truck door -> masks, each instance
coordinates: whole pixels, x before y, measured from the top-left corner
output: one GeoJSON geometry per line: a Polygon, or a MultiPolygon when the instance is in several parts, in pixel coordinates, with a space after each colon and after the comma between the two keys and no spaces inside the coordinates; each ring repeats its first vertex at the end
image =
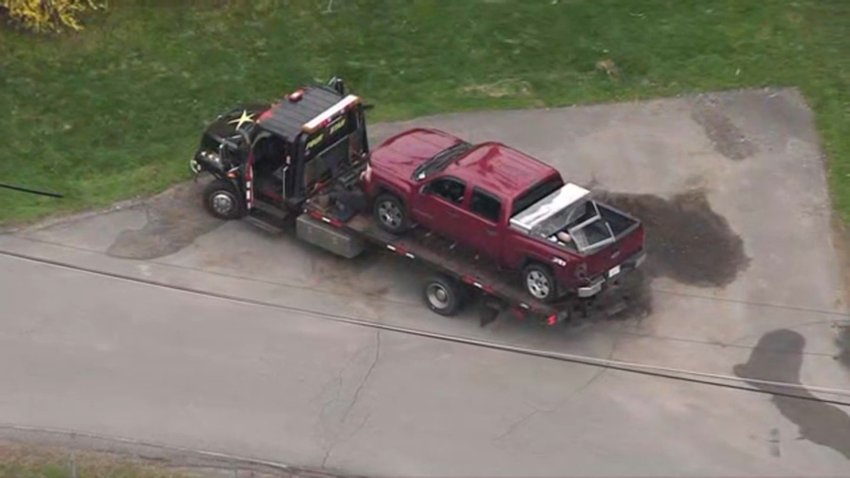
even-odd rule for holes
{"type": "Polygon", "coordinates": [[[460,239],[462,235],[459,225],[461,217],[466,188],[466,183],[454,177],[444,176],[435,179],[424,186],[413,205],[413,214],[416,221],[436,233],[454,240],[460,239]]]}
{"type": "Polygon", "coordinates": [[[471,192],[468,209],[463,211],[459,226],[465,241],[483,255],[495,259],[501,256],[502,238],[499,230],[503,208],[503,203],[497,196],[475,186],[471,192]]]}

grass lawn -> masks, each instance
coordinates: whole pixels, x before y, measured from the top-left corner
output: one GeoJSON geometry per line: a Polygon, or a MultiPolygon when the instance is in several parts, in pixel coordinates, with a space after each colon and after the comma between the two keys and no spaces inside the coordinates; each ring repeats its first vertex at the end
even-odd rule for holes
{"type": "Polygon", "coordinates": [[[75,452],[53,448],[0,444],[0,478],[191,478],[187,473],[161,466],[153,466],[143,462],[105,453],[75,452]]]}
{"type": "Polygon", "coordinates": [[[453,110],[550,106],[674,95],[678,93],[767,85],[800,87],[815,111],[830,161],[830,180],[836,207],[847,222],[850,215],[850,0],[614,0],[466,0],[450,1],[334,0],[328,13],[329,0],[172,2],[177,6],[144,6],[170,3],[125,0],[88,19],[86,31],[56,39],[40,38],[0,28],[0,145],[0,181],[65,193],[65,199],[44,198],[0,189],[0,222],[29,220],[49,214],[108,204],[118,199],[156,192],[188,176],[188,161],[206,121],[239,100],[276,98],[303,82],[338,74],[377,108],[370,112],[372,122],[453,110]],[[616,79],[596,69],[596,63],[610,58],[620,71],[616,79]]]}

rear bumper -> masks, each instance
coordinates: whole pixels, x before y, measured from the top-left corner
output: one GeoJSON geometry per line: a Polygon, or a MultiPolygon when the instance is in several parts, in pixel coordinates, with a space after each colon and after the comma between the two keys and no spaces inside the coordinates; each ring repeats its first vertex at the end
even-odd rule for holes
{"type": "Polygon", "coordinates": [[[602,291],[608,283],[639,267],[646,260],[646,252],[642,250],[627,259],[619,265],[619,271],[612,274],[610,270],[604,275],[599,276],[592,281],[588,285],[577,288],[577,296],[580,298],[588,298],[596,295],[602,291]]]}

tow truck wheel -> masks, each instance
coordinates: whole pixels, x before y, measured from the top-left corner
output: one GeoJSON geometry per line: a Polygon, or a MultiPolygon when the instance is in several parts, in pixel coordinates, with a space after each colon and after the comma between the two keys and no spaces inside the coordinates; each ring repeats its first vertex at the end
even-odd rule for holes
{"type": "Polygon", "coordinates": [[[453,316],[459,311],[462,305],[464,295],[460,284],[445,276],[439,275],[430,279],[426,285],[424,291],[424,298],[427,305],[432,311],[440,315],[447,316],[453,316]]]}
{"type": "Polygon", "coordinates": [[[557,295],[557,288],[555,280],[549,268],[540,264],[532,263],[525,267],[523,274],[523,281],[525,289],[535,298],[547,302],[552,301],[557,295]]]}
{"type": "Polygon", "coordinates": [[[374,216],[381,228],[391,233],[396,234],[403,233],[407,226],[407,215],[402,201],[394,195],[385,193],[378,196],[375,201],[374,206],[374,216]]]}
{"type": "Polygon", "coordinates": [[[204,192],[204,204],[206,209],[215,217],[226,220],[238,218],[241,214],[243,210],[243,204],[236,189],[230,182],[220,179],[216,179],[206,186],[204,192]]]}

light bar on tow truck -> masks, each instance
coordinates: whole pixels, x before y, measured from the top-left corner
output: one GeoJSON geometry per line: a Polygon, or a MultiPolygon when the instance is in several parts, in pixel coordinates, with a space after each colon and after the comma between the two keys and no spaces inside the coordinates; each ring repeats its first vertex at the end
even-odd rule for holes
{"type": "Polygon", "coordinates": [[[323,127],[336,115],[346,110],[356,104],[360,101],[359,97],[353,95],[349,95],[344,98],[302,126],[303,132],[311,133],[323,127]]]}

